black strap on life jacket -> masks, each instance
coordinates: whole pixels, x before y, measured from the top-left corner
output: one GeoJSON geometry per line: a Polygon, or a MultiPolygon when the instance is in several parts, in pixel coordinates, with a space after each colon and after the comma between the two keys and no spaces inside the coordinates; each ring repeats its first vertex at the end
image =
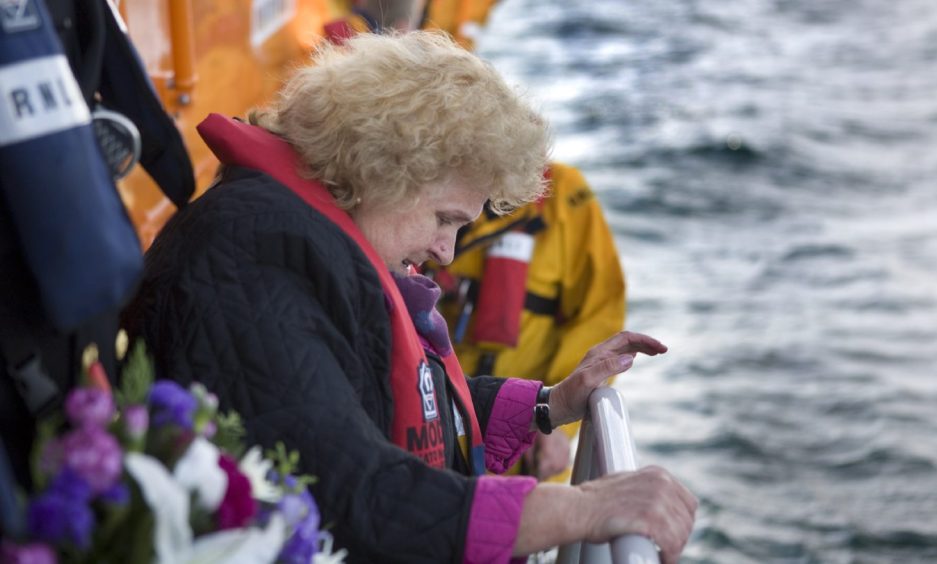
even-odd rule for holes
{"type": "Polygon", "coordinates": [[[142,148],[139,162],[164,194],[178,209],[185,206],[195,190],[195,179],[191,162],[178,128],[163,107],[135,49],[121,28],[112,9],[100,0],[46,0],[47,7],[68,59],[87,104],[93,109],[98,103],[127,117],[140,131],[142,148]]]}
{"type": "Polygon", "coordinates": [[[458,257],[463,253],[473,249],[477,247],[491,244],[507,233],[513,230],[519,229],[531,235],[535,234],[546,228],[546,224],[541,215],[537,215],[532,217],[524,217],[508,223],[495,231],[463,244],[463,239],[470,229],[470,224],[459,230],[454,251],[454,257],[458,257]]]}
{"type": "Polygon", "coordinates": [[[63,49],[75,76],[87,105],[93,108],[95,94],[100,81],[105,40],[105,6],[103,2],[91,0],[46,0],[46,6],[57,34],[62,42],[63,49]]]}
{"type": "Polygon", "coordinates": [[[42,361],[41,351],[35,345],[32,339],[14,336],[8,334],[0,337],[0,356],[5,365],[6,372],[12,381],[17,393],[32,416],[36,419],[47,414],[58,405],[59,391],[57,384],[49,375],[42,361]]]}
{"type": "Polygon", "coordinates": [[[17,498],[16,485],[7,450],[4,441],[0,437],[0,536],[14,538],[22,536],[25,528],[23,512],[19,505],[17,498]]]}
{"type": "Polygon", "coordinates": [[[539,295],[532,292],[528,291],[525,297],[524,308],[532,313],[545,316],[556,317],[559,311],[559,298],[547,298],[539,295]]]}
{"type": "MultiPolygon", "coordinates": [[[[185,206],[195,190],[195,179],[192,164],[178,128],[163,107],[136,51],[126,34],[121,29],[112,10],[107,8],[104,15],[105,31],[101,76],[97,89],[104,105],[128,117],[139,128],[142,144],[140,163],[149,175],[178,209],[185,206]]],[[[104,3],[93,1],[89,3],[104,3]]]]}

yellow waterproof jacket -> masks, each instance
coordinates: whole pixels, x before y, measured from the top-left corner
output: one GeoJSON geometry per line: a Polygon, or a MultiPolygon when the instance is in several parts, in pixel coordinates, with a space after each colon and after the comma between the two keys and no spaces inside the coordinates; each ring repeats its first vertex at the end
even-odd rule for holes
{"type": "Polygon", "coordinates": [[[423,25],[423,29],[442,29],[451,35],[460,45],[469,50],[473,50],[475,37],[482,26],[486,24],[489,14],[498,0],[429,0],[427,7],[426,17],[423,25]]]}
{"type": "MultiPolygon", "coordinates": [[[[542,216],[545,227],[534,235],[534,250],[528,269],[526,286],[528,294],[556,303],[555,315],[536,313],[526,309],[522,312],[518,347],[497,350],[492,372],[496,376],[536,379],[552,386],[569,375],[590,348],[625,327],[626,286],[614,241],[599,204],[582,174],[574,167],[553,163],[550,168],[552,193],[539,205],[530,204],[506,216],[490,218],[484,214],[461,236],[458,247],[463,248],[503,230],[520,217],[542,216]]],[[[486,251],[495,236],[485,242],[460,254],[446,270],[458,279],[480,279],[483,269],[486,251]]],[[[473,321],[470,321],[462,341],[454,345],[465,374],[476,374],[480,357],[487,349],[473,342],[473,321]]],[[[455,327],[461,308],[456,298],[448,294],[439,307],[449,323],[450,331],[455,327]]],[[[572,436],[578,431],[578,426],[567,426],[564,430],[572,436]]]]}

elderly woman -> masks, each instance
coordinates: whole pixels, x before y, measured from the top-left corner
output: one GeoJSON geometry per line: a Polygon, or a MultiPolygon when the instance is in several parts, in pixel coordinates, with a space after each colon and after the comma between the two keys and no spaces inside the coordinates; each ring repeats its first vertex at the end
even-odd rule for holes
{"type": "Polygon", "coordinates": [[[667,348],[644,334],[622,333],[593,348],[571,376],[549,392],[539,382],[481,377],[466,381],[453,354],[444,324],[434,308],[440,290],[411,270],[428,259],[449,263],[457,230],[480,214],[486,201],[501,211],[539,197],[548,145],[546,125],[488,66],[441,35],[414,33],[398,37],[361,35],[341,47],[325,46],[289,81],[275,107],[253,114],[250,125],[211,115],[199,128],[208,145],[225,165],[218,184],[172,219],[147,255],[145,281],[132,313],[154,352],[161,375],[185,382],[198,379],[218,392],[222,406],[241,412],[252,440],[268,446],[280,441],[301,454],[302,471],[319,477],[311,489],[339,545],[348,549],[351,562],[496,562],[574,540],[602,541],[631,531],[656,540],[667,563],[677,560],[692,526],[696,498],[658,467],[609,477],[576,487],[487,475],[508,468],[530,444],[536,431],[582,418],[589,393],[610,376],[629,368],[636,353],[659,354],[667,348]]]}

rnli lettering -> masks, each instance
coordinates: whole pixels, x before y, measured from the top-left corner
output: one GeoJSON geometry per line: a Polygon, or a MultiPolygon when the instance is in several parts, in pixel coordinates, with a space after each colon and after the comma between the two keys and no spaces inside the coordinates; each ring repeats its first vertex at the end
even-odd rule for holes
{"type": "Polygon", "coordinates": [[[16,88],[10,92],[10,96],[16,119],[22,119],[32,117],[39,112],[54,112],[61,106],[70,106],[73,102],[69,95],[61,76],[53,82],[37,82],[16,88]]]}
{"type": "Polygon", "coordinates": [[[570,207],[576,207],[588,201],[593,197],[593,193],[588,188],[584,187],[574,192],[573,194],[568,197],[568,203],[570,207]]]}
{"type": "Polygon", "coordinates": [[[433,465],[442,461],[443,456],[443,449],[438,449],[435,447],[442,446],[444,439],[441,421],[437,420],[422,424],[418,427],[409,427],[406,432],[407,440],[407,451],[419,456],[429,464],[433,465]]]}
{"type": "Polygon", "coordinates": [[[38,10],[34,0],[0,0],[0,23],[4,32],[11,33],[26,31],[38,28],[41,23],[38,10]]]}
{"type": "Polygon", "coordinates": [[[431,369],[425,361],[421,359],[418,369],[418,387],[421,399],[424,421],[432,421],[439,417],[431,369]]]}
{"type": "Polygon", "coordinates": [[[90,123],[90,115],[64,55],[54,55],[25,61],[0,68],[0,146],[12,144],[90,123]]]}

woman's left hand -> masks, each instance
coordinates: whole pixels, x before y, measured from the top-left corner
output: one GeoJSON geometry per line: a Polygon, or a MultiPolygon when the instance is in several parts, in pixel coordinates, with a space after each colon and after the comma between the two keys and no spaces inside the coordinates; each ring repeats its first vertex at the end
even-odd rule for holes
{"type": "Polygon", "coordinates": [[[532,447],[525,452],[523,457],[529,473],[541,481],[548,479],[566,470],[570,465],[570,440],[566,433],[560,429],[550,434],[537,433],[532,447]]]}
{"type": "Polygon", "coordinates": [[[606,383],[609,378],[630,368],[637,353],[653,356],[667,352],[667,347],[652,337],[638,333],[624,331],[616,334],[591,348],[573,372],[551,390],[549,402],[551,424],[558,426],[582,419],[586,410],[589,396],[594,389],[606,383]]]}

